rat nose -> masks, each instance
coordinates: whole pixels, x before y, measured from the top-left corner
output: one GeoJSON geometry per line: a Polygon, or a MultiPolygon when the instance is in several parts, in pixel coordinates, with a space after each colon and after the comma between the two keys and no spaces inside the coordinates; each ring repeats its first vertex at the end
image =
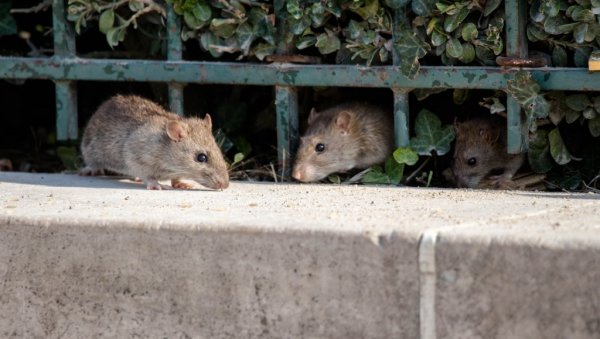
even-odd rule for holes
{"type": "Polygon", "coordinates": [[[292,175],[293,178],[299,181],[303,181],[303,172],[297,167],[296,166],[293,170],[292,175]]]}

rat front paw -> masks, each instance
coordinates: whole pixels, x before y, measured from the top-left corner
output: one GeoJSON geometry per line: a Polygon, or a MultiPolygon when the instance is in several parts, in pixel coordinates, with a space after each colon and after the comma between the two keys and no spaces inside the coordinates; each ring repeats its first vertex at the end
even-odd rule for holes
{"type": "Polygon", "coordinates": [[[183,182],[178,179],[175,179],[171,180],[171,185],[173,188],[182,189],[191,189],[195,188],[195,186],[191,184],[184,182],[183,182]]]}

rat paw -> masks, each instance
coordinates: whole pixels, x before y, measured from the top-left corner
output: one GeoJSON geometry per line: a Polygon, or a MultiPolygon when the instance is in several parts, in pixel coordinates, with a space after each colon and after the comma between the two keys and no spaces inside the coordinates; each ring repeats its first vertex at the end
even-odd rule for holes
{"type": "Polygon", "coordinates": [[[490,176],[489,178],[489,182],[492,187],[496,189],[511,190],[517,189],[516,188],[516,183],[512,180],[511,179],[504,176],[490,176]]]}
{"type": "Polygon", "coordinates": [[[88,166],[86,166],[78,172],[78,175],[83,176],[104,176],[105,174],[104,170],[102,169],[94,169],[88,166]]]}
{"type": "Polygon", "coordinates": [[[154,180],[150,179],[146,181],[146,189],[151,190],[171,190],[174,188],[168,185],[164,185],[160,184],[157,180],[154,180]]]}
{"type": "Polygon", "coordinates": [[[178,189],[192,189],[196,187],[192,184],[180,181],[179,179],[172,179],[171,182],[172,187],[178,189]]]}

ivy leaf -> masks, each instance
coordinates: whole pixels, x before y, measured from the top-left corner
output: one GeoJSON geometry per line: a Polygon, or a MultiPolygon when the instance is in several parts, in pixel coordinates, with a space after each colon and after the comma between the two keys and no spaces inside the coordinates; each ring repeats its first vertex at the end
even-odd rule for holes
{"type": "Polygon", "coordinates": [[[378,0],[365,0],[365,6],[353,9],[352,10],[352,11],[358,14],[365,20],[372,17],[376,16],[378,11],[380,7],[379,2],[378,0]]]}
{"type": "Polygon", "coordinates": [[[209,21],[211,19],[212,13],[211,7],[203,0],[198,0],[192,11],[193,15],[199,20],[205,22],[209,21]]]}
{"type": "Polygon", "coordinates": [[[129,0],[128,6],[129,8],[132,12],[136,12],[142,10],[144,7],[144,3],[138,0],[129,0]]]}
{"type": "Polygon", "coordinates": [[[447,125],[442,128],[441,122],[435,114],[423,108],[418,114],[415,121],[415,130],[416,136],[410,140],[411,148],[420,155],[431,155],[431,151],[435,151],[438,155],[442,155],[446,153],[450,150],[450,145],[454,138],[454,131],[452,125],[447,125]]]}
{"type": "Polygon", "coordinates": [[[328,54],[332,53],[336,51],[341,47],[341,43],[339,39],[336,35],[327,33],[322,33],[317,36],[317,40],[315,45],[319,50],[320,54],[328,54]]]}
{"type": "Polygon", "coordinates": [[[385,162],[385,173],[387,174],[390,183],[395,185],[399,184],[403,176],[404,170],[404,164],[398,162],[392,157],[388,157],[385,162]]]}
{"type": "Polygon", "coordinates": [[[389,184],[392,182],[391,181],[388,175],[384,173],[380,166],[375,166],[368,172],[362,177],[361,182],[367,184],[389,184]]]}
{"type": "Polygon", "coordinates": [[[206,33],[201,34],[200,39],[201,46],[210,53],[212,57],[217,58],[221,56],[223,52],[219,51],[215,46],[217,46],[221,45],[220,40],[215,34],[209,31],[205,32],[206,33]]]}
{"type": "Polygon", "coordinates": [[[11,2],[4,2],[0,4],[0,36],[11,35],[17,33],[17,27],[16,22],[10,13],[11,6],[11,2]]]}
{"type": "Polygon", "coordinates": [[[554,128],[548,135],[550,143],[550,152],[552,156],[556,163],[560,165],[564,165],[570,162],[573,158],[567,149],[563,141],[558,128],[554,128]]]}
{"type": "Polygon", "coordinates": [[[300,50],[313,46],[316,43],[317,39],[314,35],[307,35],[298,39],[295,45],[300,50]]]}
{"type": "Polygon", "coordinates": [[[425,56],[430,48],[430,46],[419,38],[412,30],[403,25],[400,34],[393,47],[398,56],[401,61],[400,66],[401,73],[409,79],[414,79],[418,74],[420,66],[419,59],[425,56]]]}
{"type": "Polygon", "coordinates": [[[303,14],[303,10],[300,6],[300,4],[299,0],[288,0],[290,1],[286,1],[286,7],[287,11],[294,19],[298,20],[302,18],[303,14]]]}
{"type": "Polygon", "coordinates": [[[118,26],[120,27],[114,27],[110,29],[106,32],[106,36],[107,42],[111,48],[115,47],[116,46],[125,39],[126,27],[118,26]]]}
{"type": "Polygon", "coordinates": [[[276,46],[266,43],[259,43],[252,51],[256,57],[260,60],[263,60],[266,56],[274,54],[276,50],[276,46]]]}
{"type": "Polygon", "coordinates": [[[419,158],[417,153],[410,148],[407,148],[401,147],[396,149],[393,153],[393,158],[397,163],[401,164],[405,164],[411,166],[416,164],[419,158]]]}
{"type": "Polygon", "coordinates": [[[540,87],[532,77],[530,72],[521,71],[516,73],[514,79],[508,81],[507,91],[523,108],[527,117],[527,122],[530,130],[534,132],[536,128],[535,119],[540,118],[544,118],[548,116],[550,106],[546,100],[540,92],[540,87]]]}
{"type": "Polygon", "coordinates": [[[219,18],[215,18],[211,20],[210,29],[217,37],[225,38],[226,39],[232,37],[235,33],[237,26],[237,20],[232,18],[225,19],[219,18]]]}
{"type": "Polygon", "coordinates": [[[534,133],[530,134],[529,140],[528,161],[532,170],[537,173],[545,173],[552,169],[553,163],[550,153],[550,147],[548,139],[548,130],[539,129],[534,133]]]}

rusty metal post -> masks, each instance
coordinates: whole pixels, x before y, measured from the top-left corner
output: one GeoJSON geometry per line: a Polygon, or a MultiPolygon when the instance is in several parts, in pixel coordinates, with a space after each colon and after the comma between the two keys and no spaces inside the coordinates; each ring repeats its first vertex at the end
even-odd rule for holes
{"type": "MultiPolygon", "coordinates": [[[[298,144],[299,135],[298,118],[298,91],[297,87],[291,86],[275,86],[275,99],[277,127],[277,143],[279,168],[279,172],[284,180],[289,179],[291,172],[291,168],[298,144]]],[[[285,38],[287,33],[285,18],[286,14],[285,0],[274,0],[275,11],[279,27],[278,42],[278,54],[284,54],[290,51],[291,47],[285,43],[285,38]]]]}
{"type": "MultiPolygon", "coordinates": [[[[57,80],[55,84],[56,118],[56,134],[58,140],[74,140],[78,138],[77,98],[77,90],[75,81],[57,80]]],[[[76,53],[74,30],[71,24],[66,19],[65,0],[54,0],[52,5],[53,9],[53,21],[54,59],[74,58],[76,53]]]]}
{"type": "MultiPolygon", "coordinates": [[[[410,138],[409,123],[409,114],[410,110],[409,103],[409,92],[412,90],[408,88],[403,88],[393,87],[392,89],[394,97],[394,120],[395,142],[396,147],[408,147],[410,138]]],[[[400,33],[400,26],[407,24],[407,19],[405,9],[403,6],[398,8],[394,9],[393,26],[393,41],[396,42],[400,33]]],[[[400,58],[395,51],[395,49],[392,49],[393,65],[397,67],[400,63],[400,58]]]]}
{"type": "MultiPolygon", "coordinates": [[[[526,32],[527,13],[526,6],[526,1],[514,0],[505,0],[506,36],[506,57],[515,57],[524,59],[528,57],[528,50],[526,32]]],[[[508,96],[507,101],[507,152],[515,154],[528,150],[528,132],[526,127],[521,123],[521,109],[518,103],[512,97],[508,96]]]]}
{"type": "MultiPolygon", "coordinates": [[[[167,61],[181,61],[182,59],[181,22],[179,16],[175,13],[172,6],[166,3],[167,21],[167,61]]],[[[173,82],[168,84],[168,89],[169,107],[171,111],[180,115],[184,115],[184,99],[183,90],[185,85],[181,83],[175,83],[173,82]]]]}

